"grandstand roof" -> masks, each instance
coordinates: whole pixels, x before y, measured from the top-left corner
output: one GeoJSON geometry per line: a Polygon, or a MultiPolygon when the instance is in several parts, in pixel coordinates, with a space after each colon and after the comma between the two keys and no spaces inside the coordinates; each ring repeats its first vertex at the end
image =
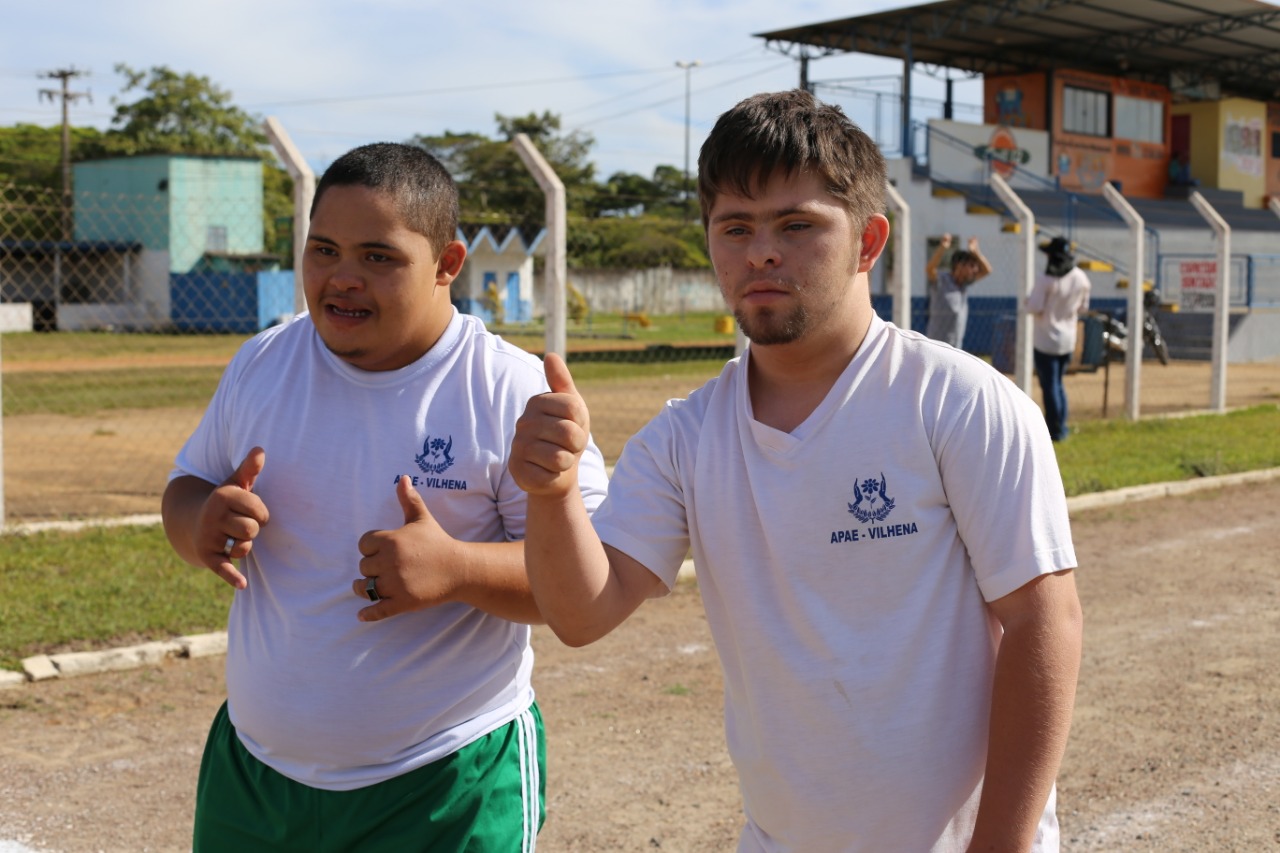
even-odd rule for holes
{"type": "Polygon", "coordinates": [[[1280,7],[1258,0],[959,0],[945,1],[755,34],[785,53],[813,57],[844,52],[859,52],[987,75],[994,75],[1069,68],[1160,83],[1189,99],[1241,96],[1265,101],[1280,101],[1280,7]]]}

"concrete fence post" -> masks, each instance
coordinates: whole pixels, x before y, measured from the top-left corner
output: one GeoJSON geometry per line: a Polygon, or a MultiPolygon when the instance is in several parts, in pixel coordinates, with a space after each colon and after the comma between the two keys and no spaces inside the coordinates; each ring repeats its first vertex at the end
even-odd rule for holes
{"type": "Polygon", "coordinates": [[[545,194],[546,238],[547,247],[544,266],[546,326],[545,348],[547,353],[554,352],[564,357],[567,350],[567,309],[566,305],[567,283],[567,252],[566,248],[567,228],[566,195],[564,184],[526,134],[520,133],[511,141],[519,157],[545,194]]]}
{"type": "Polygon", "coordinates": [[[1021,272],[1016,294],[1015,382],[1024,393],[1031,394],[1031,380],[1033,365],[1031,326],[1027,312],[1027,299],[1035,280],[1036,227],[1034,214],[1002,177],[993,171],[990,177],[990,184],[1002,201],[1009,207],[1020,226],[1021,246],[1021,272]]]}
{"type": "Polygon", "coordinates": [[[893,296],[893,321],[900,329],[911,330],[911,215],[910,206],[893,184],[886,184],[886,193],[890,209],[895,215],[893,232],[894,260],[893,279],[891,285],[891,292],[893,296]]]}
{"type": "Polygon", "coordinates": [[[293,257],[295,311],[300,312],[306,308],[302,277],[302,267],[309,227],[309,217],[316,186],[315,174],[296,147],[280,122],[273,116],[264,121],[264,129],[273,147],[294,182],[293,257]]]}
{"type": "Polygon", "coordinates": [[[1189,197],[1192,204],[1213,229],[1218,242],[1212,333],[1212,365],[1210,407],[1213,411],[1222,412],[1226,410],[1227,353],[1229,340],[1229,304],[1230,284],[1231,228],[1225,220],[1199,191],[1193,191],[1189,197]]]}
{"type": "Polygon", "coordinates": [[[1126,342],[1126,417],[1131,420],[1138,420],[1140,412],[1140,383],[1141,365],[1145,340],[1142,332],[1144,321],[1145,221],[1115,187],[1109,183],[1103,186],[1104,197],[1120,215],[1128,225],[1133,238],[1130,280],[1130,291],[1128,295],[1128,338],[1126,342]]]}

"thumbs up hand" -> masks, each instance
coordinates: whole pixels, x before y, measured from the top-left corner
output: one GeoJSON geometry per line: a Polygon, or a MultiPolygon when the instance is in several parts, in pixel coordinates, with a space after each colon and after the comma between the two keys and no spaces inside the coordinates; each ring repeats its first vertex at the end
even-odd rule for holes
{"type": "Polygon", "coordinates": [[[433,517],[409,477],[403,475],[396,481],[396,495],[404,516],[404,526],[394,530],[374,530],[364,533],[357,543],[362,558],[359,563],[360,578],[352,583],[353,594],[375,603],[360,610],[357,615],[361,621],[370,622],[449,601],[461,584],[459,543],[448,534],[433,517]]]}
{"type": "Polygon", "coordinates": [[[254,486],[265,465],[265,451],[260,447],[253,447],[232,475],[210,492],[197,517],[198,540],[203,552],[201,556],[205,565],[238,590],[247,587],[247,581],[232,561],[246,556],[252,549],[253,541],[269,520],[269,512],[260,497],[253,493],[254,486]]]}
{"type": "Polygon", "coordinates": [[[529,494],[561,497],[577,489],[577,468],[580,457],[587,446],[590,434],[589,413],[585,402],[577,390],[567,365],[558,355],[549,353],[544,360],[550,392],[535,396],[528,401],[525,411],[517,423],[509,467],[517,484],[529,494]]]}

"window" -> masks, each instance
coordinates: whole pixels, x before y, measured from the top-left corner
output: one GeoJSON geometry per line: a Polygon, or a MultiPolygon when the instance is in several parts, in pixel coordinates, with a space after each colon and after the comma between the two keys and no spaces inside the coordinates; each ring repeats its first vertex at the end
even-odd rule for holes
{"type": "Polygon", "coordinates": [[[1109,94],[1102,91],[1064,86],[1062,127],[1065,132],[1105,137],[1109,136],[1109,94]]]}
{"type": "Polygon", "coordinates": [[[1115,99],[1115,137],[1137,141],[1160,144],[1164,143],[1164,105],[1162,101],[1117,95],[1115,99]]]}
{"type": "Polygon", "coordinates": [[[228,249],[228,230],[227,226],[211,225],[207,227],[206,238],[206,252],[226,252],[228,249]]]}

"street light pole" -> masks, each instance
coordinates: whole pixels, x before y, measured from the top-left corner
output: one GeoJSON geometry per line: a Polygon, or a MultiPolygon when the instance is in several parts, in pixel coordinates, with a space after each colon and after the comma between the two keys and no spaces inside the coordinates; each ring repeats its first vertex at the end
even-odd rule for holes
{"type": "Polygon", "coordinates": [[[701,64],[699,60],[690,61],[676,61],[675,66],[685,71],[685,127],[684,150],[684,174],[682,199],[688,218],[688,207],[690,176],[690,115],[691,93],[691,70],[701,64]]]}

